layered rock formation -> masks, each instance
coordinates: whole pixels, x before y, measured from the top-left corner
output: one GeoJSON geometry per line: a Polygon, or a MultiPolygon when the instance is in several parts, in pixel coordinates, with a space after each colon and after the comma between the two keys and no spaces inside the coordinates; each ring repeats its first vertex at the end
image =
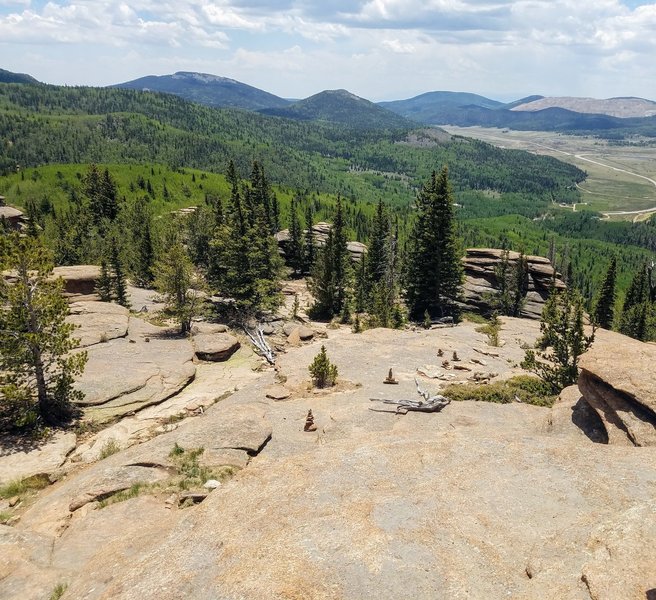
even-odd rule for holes
{"type": "MultiPolygon", "coordinates": [[[[320,248],[324,247],[328,238],[328,234],[332,226],[330,223],[320,222],[312,226],[312,234],[315,247],[320,248]]],[[[348,241],[347,248],[354,262],[360,262],[367,250],[366,245],[357,241],[348,241]]],[[[278,243],[280,253],[284,257],[287,250],[290,238],[289,230],[285,229],[276,234],[276,239],[278,243]]]]}
{"type": "MultiPolygon", "coordinates": [[[[504,251],[499,249],[485,249],[475,248],[466,250],[466,255],[463,260],[465,279],[463,288],[464,296],[464,303],[467,309],[484,313],[492,312],[493,299],[499,288],[496,274],[496,270],[504,257],[504,251]]],[[[562,290],[566,286],[558,277],[547,258],[536,256],[525,256],[528,264],[528,291],[521,316],[532,319],[539,319],[545,302],[554,283],[555,273],[555,287],[562,290]]],[[[515,267],[520,254],[509,250],[508,255],[509,268],[515,267]]]]}
{"type": "Polygon", "coordinates": [[[77,265],[69,266],[55,267],[53,271],[53,278],[62,277],[64,284],[64,294],[70,296],[90,296],[95,294],[96,286],[96,282],[100,275],[100,267],[93,265],[77,265]]]}
{"type": "Polygon", "coordinates": [[[608,434],[608,440],[610,444],[634,446],[656,446],[656,372],[653,368],[656,364],[656,345],[641,342],[614,332],[600,329],[590,350],[581,357],[579,365],[581,370],[578,382],[578,386],[585,400],[599,415],[608,434]]]}

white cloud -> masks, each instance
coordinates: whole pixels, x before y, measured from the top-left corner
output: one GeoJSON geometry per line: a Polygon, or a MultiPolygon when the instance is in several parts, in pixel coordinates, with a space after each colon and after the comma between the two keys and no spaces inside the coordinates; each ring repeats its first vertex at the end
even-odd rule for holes
{"type": "MultiPolygon", "coordinates": [[[[653,57],[656,53],[656,2],[631,9],[618,0],[322,0],[118,0],[52,0],[40,8],[26,0],[0,0],[0,51],[11,58],[5,67],[33,73],[36,67],[27,62],[26,46],[41,50],[50,43],[60,47],[61,63],[48,71],[70,77],[66,51],[80,65],[84,59],[112,61],[129,51],[142,58],[139,63],[122,63],[126,80],[138,65],[159,73],[205,65],[204,70],[239,79],[242,72],[249,75],[247,82],[286,96],[298,96],[329,87],[346,87],[369,98],[400,97],[434,89],[460,89],[504,97],[516,93],[607,95],[631,94],[656,97],[653,57]],[[12,51],[20,43],[24,50],[12,51]]],[[[121,63],[104,72],[115,82],[121,63]]],[[[93,69],[77,69],[81,76],[93,69]]]]}

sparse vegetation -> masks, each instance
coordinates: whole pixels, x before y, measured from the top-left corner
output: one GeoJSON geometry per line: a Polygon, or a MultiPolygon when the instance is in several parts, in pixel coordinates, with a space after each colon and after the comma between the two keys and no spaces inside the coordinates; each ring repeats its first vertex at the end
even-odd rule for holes
{"type": "Polygon", "coordinates": [[[337,379],[338,371],[337,366],[331,363],[327,355],[326,350],[324,345],[322,345],[321,350],[309,367],[309,371],[312,377],[314,385],[319,388],[331,387],[335,385],[337,379]]]}
{"type": "Polygon", "coordinates": [[[492,314],[492,315],[489,321],[484,325],[476,329],[477,332],[486,334],[488,340],[488,345],[496,347],[500,345],[499,333],[500,333],[502,324],[496,312],[492,314]]]}
{"type": "Polygon", "coordinates": [[[144,489],[145,485],[141,483],[134,483],[129,489],[118,492],[98,502],[98,508],[102,509],[114,504],[125,501],[138,496],[144,489]]]}
{"type": "Polygon", "coordinates": [[[102,460],[120,451],[121,449],[119,443],[113,438],[106,441],[102,447],[99,456],[99,460],[102,460]]]}
{"type": "Polygon", "coordinates": [[[21,495],[28,492],[41,490],[50,485],[50,479],[45,475],[36,475],[31,477],[10,482],[0,487],[0,498],[6,499],[21,495]]]}
{"type": "Polygon", "coordinates": [[[68,587],[68,584],[64,583],[58,583],[54,588],[50,596],[50,600],[59,600],[63,595],[68,587]]]}
{"type": "Polygon", "coordinates": [[[519,402],[539,406],[551,407],[556,398],[550,385],[536,377],[520,375],[507,380],[484,385],[468,384],[452,384],[442,389],[442,394],[453,401],[463,401],[470,400],[505,404],[515,402],[519,402]]]}
{"type": "Polygon", "coordinates": [[[7,511],[0,511],[0,524],[5,524],[11,519],[13,515],[11,512],[7,511]]]}

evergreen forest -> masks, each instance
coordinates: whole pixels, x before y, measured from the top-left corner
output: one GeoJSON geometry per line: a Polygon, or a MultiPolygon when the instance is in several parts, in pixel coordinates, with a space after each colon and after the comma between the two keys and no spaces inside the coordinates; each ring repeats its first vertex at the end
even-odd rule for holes
{"type": "MultiPolygon", "coordinates": [[[[366,307],[378,324],[401,323],[404,317],[398,301],[417,255],[422,223],[431,214],[424,200],[441,186],[449,201],[449,256],[460,256],[465,247],[494,247],[550,257],[563,278],[580,291],[589,312],[597,305],[610,264],[615,264],[614,326],[644,340],[654,337],[652,259],[656,248],[654,219],[637,223],[604,221],[593,211],[570,212],[558,206],[579,201],[576,185],[585,179],[585,172],[553,158],[498,147],[411,123],[391,129],[385,124],[361,129],[328,122],[299,121],[236,109],[219,109],[188,102],[175,96],[124,89],[69,87],[10,83],[0,85],[0,195],[27,214],[29,235],[40,239],[59,265],[88,263],[102,265],[107,280],[106,295],[120,301],[122,278],[151,286],[171,258],[167,253],[182,248],[211,291],[230,294],[242,310],[257,310],[276,302],[276,282],[283,272],[272,235],[289,228],[293,239],[293,274],[314,276],[318,314],[346,319],[366,307]],[[308,227],[322,220],[336,224],[326,251],[315,258],[303,237],[308,227]],[[359,240],[374,250],[359,272],[340,255],[345,240],[359,240]],[[645,305],[644,325],[637,333],[624,323],[620,314],[645,305]],[[328,282],[331,273],[342,271],[344,280],[328,282]]],[[[412,317],[451,315],[450,303],[438,306],[418,300],[409,304],[412,317]]]]}

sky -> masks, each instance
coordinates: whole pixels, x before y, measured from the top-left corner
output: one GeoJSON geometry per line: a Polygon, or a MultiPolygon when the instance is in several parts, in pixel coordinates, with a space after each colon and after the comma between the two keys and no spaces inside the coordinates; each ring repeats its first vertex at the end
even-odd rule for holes
{"type": "Polygon", "coordinates": [[[656,100],[656,2],[597,0],[132,0],[128,3],[105,0],[0,0],[0,68],[27,73],[46,83],[102,86],[131,80],[147,75],[162,75],[182,71],[195,71],[233,78],[286,98],[303,98],[323,90],[343,88],[374,101],[409,98],[428,91],[442,90],[471,92],[507,102],[530,95],[595,97],[636,96],[656,100]]]}

